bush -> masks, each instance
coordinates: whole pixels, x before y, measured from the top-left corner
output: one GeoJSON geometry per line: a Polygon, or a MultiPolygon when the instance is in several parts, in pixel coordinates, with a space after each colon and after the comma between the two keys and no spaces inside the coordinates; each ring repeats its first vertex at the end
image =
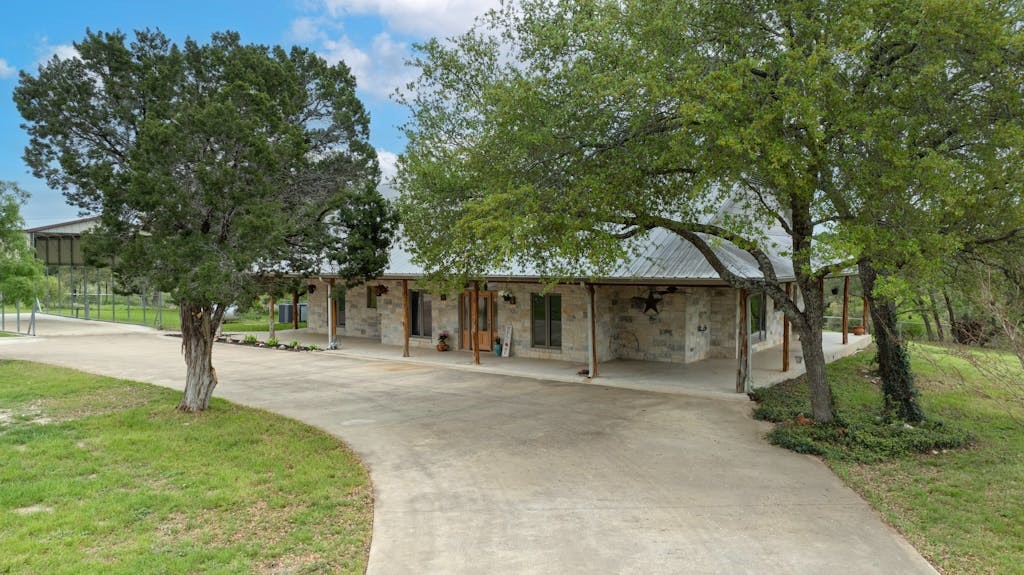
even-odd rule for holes
{"type": "Polygon", "coordinates": [[[265,342],[267,346],[273,347],[277,347],[280,343],[278,339],[276,338],[270,338],[265,342]]]}
{"type": "Polygon", "coordinates": [[[299,341],[295,340],[294,340],[287,346],[294,350],[298,348],[299,346],[299,341]]]}
{"type": "Polygon", "coordinates": [[[964,447],[972,441],[971,435],[965,431],[937,420],[927,420],[919,424],[909,425],[899,421],[885,421],[881,415],[881,397],[876,387],[870,383],[866,373],[835,369],[832,384],[836,405],[835,422],[828,424],[818,424],[810,421],[811,409],[807,394],[806,379],[801,377],[764,388],[756,388],[750,394],[751,399],[759,403],[753,411],[753,418],[778,424],[766,437],[771,443],[801,453],[823,456],[832,459],[862,462],[876,462],[912,454],[964,447]]]}
{"type": "Polygon", "coordinates": [[[243,343],[249,344],[253,344],[257,343],[257,338],[253,335],[246,335],[243,340],[243,343]]]}

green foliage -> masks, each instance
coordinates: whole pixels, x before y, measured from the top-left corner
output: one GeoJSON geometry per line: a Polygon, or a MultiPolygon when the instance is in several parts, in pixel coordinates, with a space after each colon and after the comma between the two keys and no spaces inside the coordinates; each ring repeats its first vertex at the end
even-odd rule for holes
{"type": "Polygon", "coordinates": [[[23,232],[24,222],[20,214],[20,207],[29,195],[14,182],[0,181],[0,293],[7,304],[19,302],[25,305],[33,305],[36,295],[36,291],[43,277],[43,266],[34,256],[33,250],[23,232]]]}
{"type": "Polygon", "coordinates": [[[314,344],[310,344],[307,348],[311,351],[317,351],[321,349],[318,345],[314,344]]]}
{"type": "Polygon", "coordinates": [[[819,424],[809,421],[810,405],[807,399],[805,378],[801,377],[769,387],[755,389],[750,396],[758,404],[753,413],[754,418],[777,424],[768,435],[769,442],[797,452],[823,456],[829,459],[868,463],[937,450],[961,448],[970,444],[972,435],[960,427],[932,419],[910,425],[898,420],[888,420],[877,399],[881,392],[871,378],[868,354],[863,354],[834,364],[831,381],[836,400],[836,421],[829,424],[819,424]]]}
{"type": "Polygon", "coordinates": [[[243,342],[247,344],[253,344],[257,343],[257,339],[255,335],[247,335],[243,338],[243,342]]]}
{"type": "Polygon", "coordinates": [[[288,347],[292,349],[295,349],[299,347],[300,343],[298,340],[293,340],[289,345],[288,343],[288,347]]]}
{"type": "Polygon", "coordinates": [[[375,152],[368,140],[368,116],[355,95],[355,80],[343,62],[332,66],[307,49],[242,44],[237,33],[215,33],[207,45],[190,40],[179,47],[159,32],[138,31],[130,44],[123,33],[88,32],[75,46],[81,58],[50,60],[35,75],[23,72],[14,98],[31,138],[24,157],[34,174],[63,192],[74,206],[102,214],[101,226],[87,235],[84,245],[90,258],[117,256],[114,267],[120,276],[143,279],[176,300],[209,309],[235,302],[246,305],[261,291],[260,276],[275,271],[307,272],[331,260],[345,277],[377,274],[385,264],[392,219],[386,202],[375,189],[380,175],[375,152]]]}
{"type": "Polygon", "coordinates": [[[276,338],[270,338],[265,342],[267,346],[272,347],[277,347],[280,343],[278,339],[276,338]]]}
{"type": "Polygon", "coordinates": [[[201,418],[172,409],[175,393],[164,388],[30,363],[0,361],[0,409],[17,415],[14,421],[0,421],[0,456],[4,486],[0,494],[0,573],[95,574],[251,573],[269,570],[268,565],[283,565],[302,573],[364,573],[372,526],[372,496],[368,476],[355,455],[329,435],[294,420],[216,400],[201,418]]]}

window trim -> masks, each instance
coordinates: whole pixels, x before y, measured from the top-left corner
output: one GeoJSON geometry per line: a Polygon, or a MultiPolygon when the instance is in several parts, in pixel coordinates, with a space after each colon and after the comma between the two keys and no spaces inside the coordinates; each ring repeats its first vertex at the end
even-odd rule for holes
{"type": "Polygon", "coordinates": [[[531,293],[530,328],[531,348],[562,351],[563,347],[562,344],[557,345],[550,345],[552,338],[552,322],[551,313],[553,296],[558,298],[559,311],[561,312],[561,293],[551,293],[545,294],[531,293]],[[537,304],[537,298],[540,298],[544,311],[544,319],[546,343],[538,343],[534,337],[534,323],[538,321],[535,317],[535,307],[537,304]]]}

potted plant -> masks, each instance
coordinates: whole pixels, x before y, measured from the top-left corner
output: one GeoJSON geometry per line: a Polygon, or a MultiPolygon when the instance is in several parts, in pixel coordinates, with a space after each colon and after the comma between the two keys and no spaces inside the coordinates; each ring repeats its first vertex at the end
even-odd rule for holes
{"type": "Polygon", "coordinates": [[[436,349],[440,352],[449,351],[449,345],[447,341],[451,335],[446,331],[442,331],[438,336],[438,342],[436,345],[436,349]]]}
{"type": "Polygon", "coordinates": [[[856,326],[852,328],[852,330],[853,334],[857,336],[862,336],[866,334],[866,330],[864,326],[856,326]]]}
{"type": "Polygon", "coordinates": [[[494,337],[493,348],[496,356],[501,357],[502,351],[502,345],[500,337],[494,337]]]}

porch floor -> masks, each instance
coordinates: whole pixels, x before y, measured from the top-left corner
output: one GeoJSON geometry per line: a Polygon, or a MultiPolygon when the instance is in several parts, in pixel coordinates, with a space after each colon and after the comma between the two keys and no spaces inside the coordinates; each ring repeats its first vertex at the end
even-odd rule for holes
{"type": "MultiPolygon", "coordinates": [[[[363,359],[400,361],[547,380],[731,399],[746,400],[746,395],[735,393],[736,359],[709,359],[687,364],[679,364],[632,360],[614,360],[599,363],[597,377],[592,380],[578,373],[587,367],[585,363],[545,359],[503,358],[481,351],[481,365],[473,365],[472,353],[462,351],[438,352],[432,348],[410,346],[410,357],[403,359],[401,346],[384,345],[372,339],[352,337],[338,337],[339,349],[322,352],[363,359]]],[[[754,353],[752,360],[752,387],[761,387],[804,374],[805,365],[796,359],[801,356],[800,343],[794,340],[791,351],[790,371],[781,372],[781,346],[765,349],[754,353]]],[[[850,334],[848,345],[841,344],[841,332],[825,332],[823,336],[824,352],[828,362],[851,355],[867,347],[871,341],[870,335],[858,336],[850,334]]],[[[276,338],[284,344],[296,340],[304,345],[315,344],[325,348],[327,335],[300,330],[277,330],[276,338]]],[[[265,332],[233,333],[226,329],[224,334],[240,338],[251,334],[264,341],[269,335],[265,332]]]]}

